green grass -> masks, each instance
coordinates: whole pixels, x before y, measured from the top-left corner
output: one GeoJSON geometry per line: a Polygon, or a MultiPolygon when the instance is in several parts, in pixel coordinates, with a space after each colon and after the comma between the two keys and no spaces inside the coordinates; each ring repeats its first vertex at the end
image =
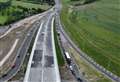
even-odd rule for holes
{"type": "Polygon", "coordinates": [[[54,25],[54,35],[55,45],[57,57],[58,61],[58,65],[61,66],[63,66],[65,64],[63,56],[58,42],[59,41],[58,38],[58,34],[56,30],[55,23],[54,25]]]}
{"type": "Polygon", "coordinates": [[[9,0],[0,0],[0,2],[7,2],[9,0]]]}
{"type": "Polygon", "coordinates": [[[63,3],[63,9],[61,14],[61,18],[63,23],[65,26],[65,30],[69,35],[71,38],[75,43],[80,48],[92,58],[101,65],[115,74],[119,76],[120,76],[120,63],[119,65],[120,59],[120,35],[120,18],[120,3],[117,1],[120,1],[120,0],[100,0],[90,4],[79,6],[71,8],[70,7],[71,2],[68,0],[64,0],[63,3]]]}
{"type": "Polygon", "coordinates": [[[46,4],[47,5],[43,5],[30,3],[20,1],[16,1],[14,0],[12,3],[13,6],[19,6],[17,5],[22,6],[26,8],[40,8],[46,10],[50,7],[50,6],[46,4]]]}
{"type": "Polygon", "coordinates": [[[0,23],[3,24],[4,24],[4,21],[5,23],[8,17],[6,16],[0,16],[0,23]]]}
{"type": "MultiPolygon", "coordinates": [[[[8,6],[3,9],[0,9],[0,25],[7,25],[14,22],[19,20],[28,16],[32,16],[31,15],[40,13],[50,8],[51,6],[47,4],[42,4],[44,5],[32,3],[21,1],[12,0],[12,1],[11,5],[8,6]],[[29,10],[28,11],[26,10],[25,9],[25,8],[29,10]]],[[[0,0],[0,3],[4,3],[3,2],[5,3],[9,0],[0,0]]]]}

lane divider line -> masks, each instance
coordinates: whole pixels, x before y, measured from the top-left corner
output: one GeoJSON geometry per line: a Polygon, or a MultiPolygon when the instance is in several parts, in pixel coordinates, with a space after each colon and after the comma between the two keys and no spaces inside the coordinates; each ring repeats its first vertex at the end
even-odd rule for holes
{"type": "Polygon", "coordinates": [[[42,22],[39,29],[35,39],[34,43],[31,54],[30,55],[29,62],[28,63],[27,70],[25,74],[24,81],[22,82],[30,82],[28,80],[29,78],[30,70],[32,62],[33,56],[34,56],[34,52],[37,42],[39,35],[43,25],[43,22],[42,22]]]}
{"type": "Polygon", "coordinates": [[[56,51],[54,38],[54,23],[55,17],[54,19],[53,17],[51,26],[52,28],[51,32],[52,34],[52,43],[53,49],[54,61],[55,65],[56,77],[56,82],[61,82],[59,69],[58,64],[56,51]]]}

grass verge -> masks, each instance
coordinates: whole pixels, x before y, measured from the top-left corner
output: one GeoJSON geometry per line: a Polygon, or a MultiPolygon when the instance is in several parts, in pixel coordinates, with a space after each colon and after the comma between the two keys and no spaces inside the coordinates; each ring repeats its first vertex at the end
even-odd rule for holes
{"type": "Polygon", "coordinates": [[[57,33],[55,25],[55,20],[54,23],[54,35],[55,45],[56,51],[58,62],[58,63],[59,66],[63,66],[65,63],[61,50],[58,37],[58,33],[57,33]]]}

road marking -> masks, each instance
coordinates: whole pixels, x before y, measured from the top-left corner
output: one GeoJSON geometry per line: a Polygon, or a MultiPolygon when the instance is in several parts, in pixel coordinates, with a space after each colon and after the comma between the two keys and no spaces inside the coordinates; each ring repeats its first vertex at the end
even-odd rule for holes
{"type": "Polygon", "coordinates": [[[19,40],[20,39],[16,39],[11,49],[8,53],[0,62],[0,68],[10,56],[13,52],[19,40]]]}
{"type": "Polygon", "coordinates": [[[41,77],[42,75],[41,82],[44,82],[44,71],[45,59],[46,46],[46,42],[48,34],[47,31],[48,28],[52,28],[48,26],[52,15],[51,16],[50,15],[46,24],[45,33],[46,33],[44,37],[44,42],[43,51],[42,64],[42,73],[41,77]]]}
{"type": "Polygon", "coordinates": [[[43,46],[43,50],[42,63],[42,73],[41,78],[41,82],[44,82],[44,70],[45,58],[46,46],[46,40],[47,34],[48,22],[49,22],[48,20],[45,28],[45,32],[43,33],[45,33],[43,46]]]}
{"type": "Polygon", "coordinates": [[[52,45],[53,49],[54,61],[55,65],[56,77],[56,82],[61,82],[59,70],[58,66],[57,57],[55,45],[54,36],[54,22],[55,18],[52,18],[52,22],[51,26],[52,30],[51,28],[52,38],[52,45]]]}
{"type": "Polygon", "coordinates": [[[35,39],[34,43],[31,54],[29,60],[28,64],[27,69],[24,80],[23,82],[30,82],[28,80],[29,78],[30,70],[32,62],[33,57],[34,55],[34,51],[39,37],[39,35],[43,25],[43,22],[42,22],[39,29],[35,39]]]}
{"type": "MultiPolygon", "coordinates": [[[[42,54],[42,74],[41,74],[41,82],[44,82],[44,77],[43,77],[43,74],[44,74],[44,63],[45,62],[44,59],[46,58],[44,57],[45,56],[45,52],[46,52],[46,46],[45,47],[46,39],[45,38],[46,36],[44,36],[44,43],[43,43],[43,54],[42,54]]],[[[45,30],[45,35],[46,35],[46,30],[45,30]]],[[[47,28],[46,28],[47,29],[47,28]]]]}

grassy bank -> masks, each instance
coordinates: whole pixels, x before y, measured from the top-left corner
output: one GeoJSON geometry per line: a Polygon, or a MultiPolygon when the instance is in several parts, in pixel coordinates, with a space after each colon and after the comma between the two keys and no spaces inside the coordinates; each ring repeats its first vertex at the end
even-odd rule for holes
{"type": "MultiPolygon", "coordinates": [[[[72,5],[70,0],[64,0],[63,3],[63,9],[61,14],[61,18],[63,23],[65,26],[65,30],[71,38],[79,48],[86,53],[97,62],[101,65],[103,66],[110,71],[119,76],[120,76],[120,64],[117,62],[120,62],[120,45],[119,47],[120,41],[120,35],[119,37],[120,31],[120,18],[120,6],[119,8],[120,3],[119,2],[120,0],[100,0],[89,4],[76,6],[72,5]]],[[[73,1],[72,3],[74,3],[73,1]]]]}
{"type": "Polygon", "coordinates": [[[58,65],[61,66],[63,66],[65,64],[64,60],[60,47],[58,38],[58,34],[56,30],[55,23],[54,24],[54,35],[55,45],[57,57],[58,61],[58,65]]]}

